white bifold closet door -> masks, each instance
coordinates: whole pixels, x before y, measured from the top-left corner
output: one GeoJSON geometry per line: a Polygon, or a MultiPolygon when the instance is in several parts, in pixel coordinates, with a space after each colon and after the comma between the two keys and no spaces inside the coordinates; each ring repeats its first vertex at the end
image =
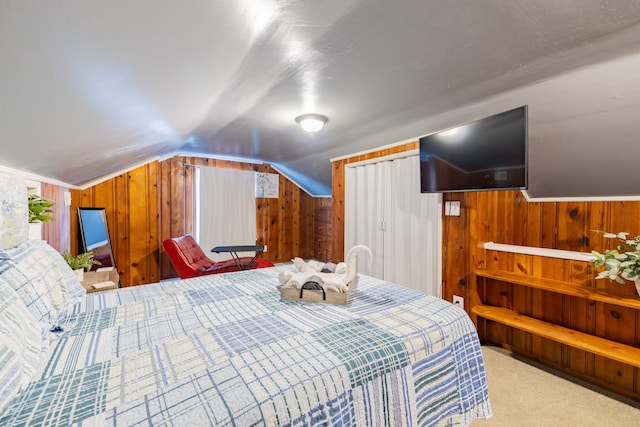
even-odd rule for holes
{"type": "Polygon", "coordinates": [[[417,155],[385,161],[383,157],[374,163],[345,167],[345,255],[353,245],[362,244],[368,246],[374,255],[370,268],[363,253],[358,257],[358,271],[368,275],[399,284],[436,296],[441,296],[441,257],[442,239],[441,226],[442,198],[440,194],[420,194],[420,180],[419,159],[417,155]]]}

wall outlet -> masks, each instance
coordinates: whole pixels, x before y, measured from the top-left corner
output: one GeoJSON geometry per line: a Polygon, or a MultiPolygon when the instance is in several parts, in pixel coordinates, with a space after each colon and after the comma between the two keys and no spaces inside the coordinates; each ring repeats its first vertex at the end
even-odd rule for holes
{"type": "Polygon", "coordinates": [[[464,297],[456,295],[454,295],[452,299],[452,301],[454,305],[458,305],[460,308],[464,310],[464,297]]]}

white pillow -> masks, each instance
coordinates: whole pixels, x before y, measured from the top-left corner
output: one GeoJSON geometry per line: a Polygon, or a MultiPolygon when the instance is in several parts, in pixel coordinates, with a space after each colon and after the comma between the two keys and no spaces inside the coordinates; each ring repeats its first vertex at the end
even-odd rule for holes
{"type": "Polygon", "coordinates": [[[4,411],[7,404],[31,381],[39,377],[42,364],[48,351],[48,342],[38,321],[33,317],[11,285],[11,279],[6,275],[13,267],[5,263],[0,266],[0,414],[4,411]]]}
{"type": "Polygon", "coordinates": [[[38,256],[31,257],[26,243],[7,251],[0,251],[0,266],[5,282],[9,284],[22,300],[29,311],[37,321],[42,323],[46,330],[57,325],[57,320],[60,310],[55,307],[63,303],[61,290],[55,279],[40,267],[38,256]]]}
{"type": "Polygon", "coordinates": [[[23,180],[13,175],[2,172],[0,172],[0,249],[12,247],[19,245],[28,239],[28,200],[27,187],[23,180]]]}
{"type": "Polygon", "coordinates": [[[48,270],[60,287],[63,301],[63,305],[59,307],[59,311],[63,311],[68,307],[86,296],[86,290],[79,281],[73,271],[59,252],[42,240],[35,240],[28,243],[34,253],[43,255],[40,259],[41,265],[48,270]]]}

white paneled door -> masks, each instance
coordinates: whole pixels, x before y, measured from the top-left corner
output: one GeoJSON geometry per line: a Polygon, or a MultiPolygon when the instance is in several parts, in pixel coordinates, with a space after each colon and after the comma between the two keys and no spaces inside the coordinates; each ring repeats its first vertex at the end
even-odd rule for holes
{"type": "Polygon", "coordinates": [[[379,278],[404,285],[431,295],[441,296],[441,251],[442,245],[441,226],[442,198],[440,194],[421,194],[419,160],[417,154],[412,156],[387,160],[381,158],[375,163],[348,165],[345,169],[345,252],[358,243],[366,245],[373,251],[374,257],[371,267],[367,266],[365,255],[361,254],[358,260],[358,271],[379,278]]]}

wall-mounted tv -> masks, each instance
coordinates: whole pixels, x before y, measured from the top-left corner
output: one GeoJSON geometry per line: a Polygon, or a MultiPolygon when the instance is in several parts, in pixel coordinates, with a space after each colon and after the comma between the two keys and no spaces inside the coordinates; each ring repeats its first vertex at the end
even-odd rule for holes
{"type": "Polygon", "coordinates": [[[517,108],[420,138],[420,159],[421,189],[422,193],[513,189],[527,189],[527,105],[517,108]]]}

